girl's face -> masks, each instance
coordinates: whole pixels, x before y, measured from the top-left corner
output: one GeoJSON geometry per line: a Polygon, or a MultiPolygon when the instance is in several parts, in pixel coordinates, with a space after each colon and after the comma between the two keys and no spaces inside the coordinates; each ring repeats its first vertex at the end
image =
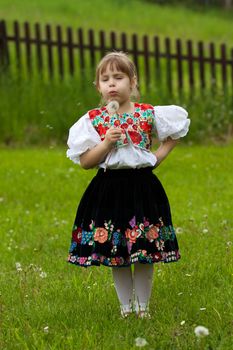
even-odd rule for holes
{"type": "Polygon", "coordinates": [[[120,105],[124,104],[126,102],[130,101],[130,97],[132,90],[136,83],[136,78],[132,82],[129,77],[126,73],[119,71],[114,67],[111,70],[108,65],[105,71],[99,75],[98,89],[106,103],[110,102],[112,100],[117,100],[120,105]]]}

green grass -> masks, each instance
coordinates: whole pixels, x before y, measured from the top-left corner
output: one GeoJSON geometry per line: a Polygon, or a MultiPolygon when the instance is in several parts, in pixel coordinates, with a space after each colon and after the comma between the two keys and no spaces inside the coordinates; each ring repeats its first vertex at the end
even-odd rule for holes
{"type": "MultiPolygon", "coordinates": [[[[34,79],[26,81],[25,79],[20,80],[9,76],[5,78],[0,79],[0,111],[1,118],[0,131],[0,143],[16,147],[20,145],[40,145],[47,144],[53,146],[57,144],[65,144],[68,136],[68,131],[72,124],[76,121],[89,110],[98,106],[100,98],[92,84],[91,75],[90,73],[87,81],[83,82],[76,79],[70,79],[62,83],[50,82],[44,82],[38,79],[34,79]]],[[[232,120],[233,112],[231,95],[228,96],[222,92],[213,96],[210,92],[200,92],[196,95],[190,96],[186,94],[179,96],[170,96],[165,92],[156,87],[149,92],[143,91],[141,101],[155,105],[165,105],[174,104],[182,106],[187,109],[192,122],[188,140],[195,142],[200,142],[204,143],[218,139],[225,142],[232,138],[232,120]]]]}
{"type": "Polygon", "coordinates": [[[66,260],[76,208],[83,192],[96,170],[85,171],[66,158],[64,148],[1,149],[0,190],[1,243],[0,250],[0,299],[1,317],[0,348],[4,350],[29,349],[43,350],[48,349],[83,349],[87,350],[136,349],[135,338],[142,337],[150,343],[144,349],[177,350],[208,349],[229,350],[233,348],[232,265],[233,259],[232,204],[232,160],[233,144],[226,146],[178,146],[163,164],[155,170],[165,188],[170,199],[174,224],[179,229],[177,235],[179,242],[182,258],[178,263],[154,265],[154,281],[151,299],[151,308],[152,320],[120,319],[118,302],[110,269],[104,266],[85,269],[67,264],[66,260]],[[196,325],[203,325],[209,329],[210,335],[198,343],[193,332],[196,325]],[[23,270],[19,273],[14,265],[20,261],[23,270]],[[46,272],[48,277],[40,277],[41,271],[46,272]],[[185,324],[181,327],[181,320],[185,320],[185,324]],[[48,326],[48,334],[43,330],[48,326]]]}
{"type": "Polygon", "coordinates": [[[58,24],[76,27],[81,27],[86,29],[93,28],[97,30],[103,29],[108,31],[113,30],[117,32],[137,33],[141,34],[158,35],[162,37],[169,36],[173,38],[180,37],[184,39],[204,40],[207,41],[213,40],[218,43],[225,42],[232,46],[232,41],[233,33],[232,22],[233,12],[210,8],[197,10],[191,8],[178,6],[161,6],[138,0],[111,0],[107,1],[95,0],[78,1],[74,0],[67,1],[63,0],[45,0],[37,1],[25,0],[22,2],[15,0],[0,0],[1,18],[5,19],[12,23],[13,20],[36,22],[58,24]]]}

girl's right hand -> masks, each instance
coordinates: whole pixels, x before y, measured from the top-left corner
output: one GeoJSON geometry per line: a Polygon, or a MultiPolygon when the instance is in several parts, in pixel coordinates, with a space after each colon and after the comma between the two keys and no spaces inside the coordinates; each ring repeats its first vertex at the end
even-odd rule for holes
{"type": "Polygon", "coordinates": [[[113,146],[117,141],[121,139],[122,132],[121,128],[116,127],[112,126],[111,126],[106,133],[104,141],[109,145],[113,146]]]}

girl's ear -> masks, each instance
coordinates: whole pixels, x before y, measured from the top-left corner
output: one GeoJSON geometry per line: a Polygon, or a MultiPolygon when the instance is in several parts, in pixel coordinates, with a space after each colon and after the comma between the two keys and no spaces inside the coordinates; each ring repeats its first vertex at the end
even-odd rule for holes
{"type": "Polygon", "coordinates": [[[137,85],[137,78],[138,77],[134,76],[131,81],[131,86],[133,90],[137,85]]]}

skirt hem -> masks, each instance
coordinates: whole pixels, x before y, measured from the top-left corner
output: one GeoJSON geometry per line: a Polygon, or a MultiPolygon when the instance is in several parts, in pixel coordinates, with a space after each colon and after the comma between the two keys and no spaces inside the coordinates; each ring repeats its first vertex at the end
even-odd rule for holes
{"type": "Polygon", "coordinates": [[[94,260],[90,257],[83,257],[86,261],[82,263],[79,262],[78,259],[84,259],[81,257],[69,256],[67,260],[67,262],[77,266],[83,267],[100,266],[102,265],[108,267],[126,267],[130,266],[135,263],[138,262],[145,264],[164,263],[178,262],[181,258],[179,251],[168,252],[168,256],[164,257],[158,257],[158,254],[155,255],[154,258],[142,256],[142,252],[138,252],[134,254],[134,257],[129,257],[127,260],[130,262],[125,262],[123,263],[117,262],[115,258],[106,258],[105,256],[101,255],[99,259],[94,260]]]}

